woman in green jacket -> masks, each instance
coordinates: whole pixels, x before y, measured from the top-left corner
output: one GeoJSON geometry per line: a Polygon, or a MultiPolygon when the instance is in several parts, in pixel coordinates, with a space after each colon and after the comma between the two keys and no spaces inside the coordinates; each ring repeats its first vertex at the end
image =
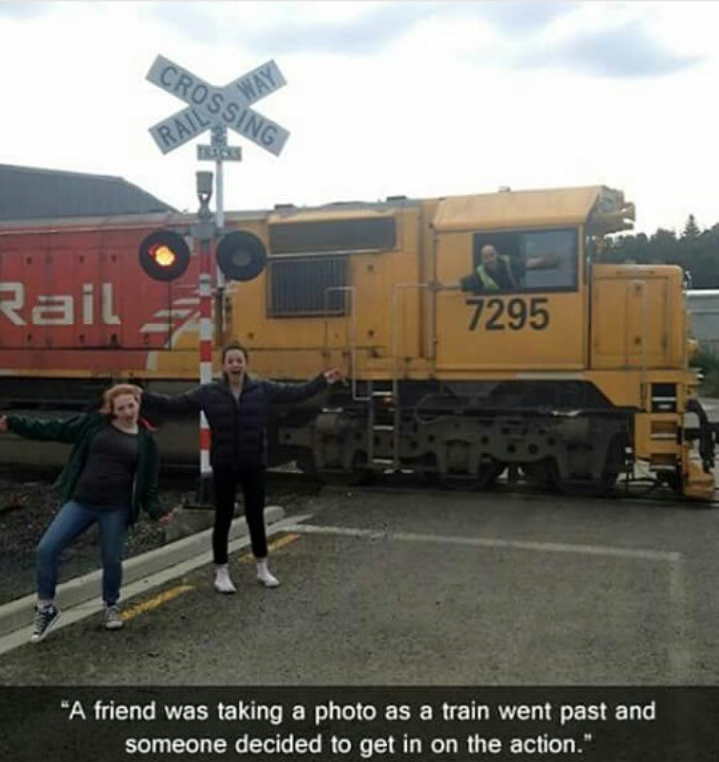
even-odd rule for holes
{"type": "Polygon", "coordinates": [[[107,629],[118,629],[124,625],[118,606],[122,576],[122,557],[127,527],[137,519],[141,507],[154,518],[160,518],[161,512],[157,500],[157,487],[159,460],[156,443],[146,424],[139,418],[140,390],[131,384],[118,384],[105,391],[100,411],[65,419],[42,419],[17,415],[0,416],[0,431],[10,431],[29,439],[73,443],[73,448],[59,480],[63,504],[39,543],[37,569],[38,600],[32,642],[40,642],[57,622],[60,614],[54,602],[60,555],[65,548],[94,523],[98,524],[103,569],[102,590],[104,605],[104,624],[107,629]]]}

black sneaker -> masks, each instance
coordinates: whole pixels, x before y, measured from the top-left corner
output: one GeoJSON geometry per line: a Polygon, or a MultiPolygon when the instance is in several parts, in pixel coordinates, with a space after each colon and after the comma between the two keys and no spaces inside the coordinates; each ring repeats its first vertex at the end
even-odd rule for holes
{"type": "Polygon", "coordinates": [[[31,640],[32,643],[39,643],[44,639],[60,618],[60,611],[52,604],[41,607],[36,605],[36,610],[33,634],[32,633],[31,640]]]}

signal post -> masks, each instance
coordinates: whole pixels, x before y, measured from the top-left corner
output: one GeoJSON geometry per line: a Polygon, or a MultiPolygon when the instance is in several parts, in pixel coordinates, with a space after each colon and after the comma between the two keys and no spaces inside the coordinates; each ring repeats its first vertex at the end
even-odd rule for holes
{"type": "MultiPolygon", "coordinates": [[[[286,129],[249,107],[287,83],[274,61],[270,61],[222,87],[215,87],[162,56],[158,56],[147,75],[148,81],[186,102],[185,108],[150,128],[150,133],[163,155],[211,129],[211,145],[197,146],[197,159],[216,161],[216,207],[215,220],[209,208],[213,187],[213,174],[206,171],[196,172],[196,186],[200,207],[192,233],[199,262],[200,322],[199,326],[200,384],[211,383],[214,337],[212,308],[213,296],[212,280],[214,269],[217,289],[217,321],[224,335],[224,302],[222,295],[226,279],[249,281],[262,273],[266,263],[266,250],[262,240],[247,231],[224,232],[223,161],[241,161],[241,148],[227,145],[227,128],[231,129],[278,157],[290,133],[286,129]],[[212,241],[216,241],[216,267],[212,260],[212,241]]],[[[141,267],[151,278],[167,281],[180,277],[186,271],[190,258],[189,248],[179,231],[163,230],[152,232],[142,243],[139,251],[141,267]]],[[[208,504],[211,489],[210,432],[205,415],[200,413],[200,473],[198,500],[199,504],[208,504]]]]}
{"type": "MultiPolygon", "coordinates": [[[[212,280],[211,245],[215,232],[209,204],[212,194],[212,172],[201,171],[196,173],[198,199],[200,203],[197,222],[192,232],[198,249],[199,261],[199,282],[200,316],[199,335],[200,365],[199,370],[200,384],[212,383],[213,367],[212,280]]],[[[210,447],[211,443],[209,426],[205,413],[200,412],[200,478],[198,488],[198,502],[202,505],[210,503],[211,485],[210,447]]]]}

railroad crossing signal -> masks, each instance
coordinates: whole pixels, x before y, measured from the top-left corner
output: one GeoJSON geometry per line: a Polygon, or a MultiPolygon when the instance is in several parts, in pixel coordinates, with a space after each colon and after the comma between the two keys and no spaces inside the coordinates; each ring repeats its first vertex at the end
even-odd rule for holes
{"type": "MultiPolygon", "coordinates": [[[[184,274],[190,264],[190,249],[183,236],[175,231],[167,230],[157,230],[147,235],[139,246],[139,259],[143,271],[155,280],[166,282],[176,280],[184,274]]],[[[221,237],[216,250],[217,263],[222,272],[228,280],[245,281],[253,280],[265,269],[267,259],[266,249],[261,239],[247,231],[233,231],[221,237]]],[[[201,240],[202,236],[196,231],[195,236],[201,240]]]]}
{"type": "MultiPolygon", "coordinates": [[[[211,145],[198,145],[198,160],[216,160],[218,169],[218,195],[217,220],[214,226],[209,222],[207,204],[212,192],[212,173],[198,172],[198,192],[201,200],[200,219],[192,234],[205,248],[216,233],[222,230],[221,175],[222,162],[228,160],[241,161],[241,148],[227,146],[227,128],[231,129],[275,155],[279,155],[289,135],[287,130],[249,107],[287,83],[273,60],[243,75],[222,88],[214,87],[190,72],[162,56],[157,56],[147,75],[149,81],[186,102],[189,106],[150,128],[151,135],[162,152],[168,153],[209,129],[212,134],[211,145]]],[[[217,246],[217,263],[223,275],[228,279],[244,281],[251,280],[262,272],[266,264],[266,250],[262,241],[248,231],[235,231],[221,236],[217,246]]],[[[139,254],[141,266],[146,273],[156,280],[170,281],[179,277],[186,271],[190,256],[189,248],[179,234],[165,230],[153,232],[141,242],[139,254]]]]}
{"type": "Polygon", "coordinates": [[[140,264],[145,273],[155,280],[162,281],[171,281],[177,279],[186,271],[190,261],[190,249],[183,236],[176,232],[168,230],[157,230],[146,236],[140,244],[139,253],[140,264]]]}
{"type": "Polygon", "coordinates": [[[243,75],[224,87],[215,87],[183,68],[159,55],[146,76],[149,81],[186,102],[187,107],[150,128],[150,133],[163,154],[170,152],[209,129],[219,125],[233,130],[276,156],[280,154],[289,135],[288,130],[249,107],[287,83],[276,63],[272,60],[243,75]]]}
{"type": "Polygon", "coordinates": [[[247,231],[233,231],[222,237],[216,249],[217,264],[227,278],[231,280],[242,281],[254,280],[265,268],[267,259],[266,250],[262,241],[255,235],[247,231]]]}
{"type": "MultiPolygon", "coordinates": [[[[185,274],[190,262],[190,249],[185,239],[179,232],[163,229],[151,232],[142,241],[139,248],[139,261],[144,272],[155,280],[167,282],[175,280],[185,274]]],[[[265,268],[267,259],[266,248],[262,240],[252,233],[240,230],[221,235],[216,250],[217,265],[228,280],[249,281],[257,277],[265,268]]],[[[203,195],[198,221],[192,228],[192,236],[207,248],[214,235],[215,231],[211,213],[208,208],[209,194],[203,195]]],[[[198,188],[202,181],[204,188],[212,183],[212,172],[198,172],[198,188]]]]}

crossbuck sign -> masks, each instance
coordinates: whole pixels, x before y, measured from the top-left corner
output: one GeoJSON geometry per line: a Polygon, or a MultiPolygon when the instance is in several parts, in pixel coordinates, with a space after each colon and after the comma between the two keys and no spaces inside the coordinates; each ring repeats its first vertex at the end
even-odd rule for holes
{"type": "Polygon", "coordinates": [[[287,83],[273,60],[247,73],[223,87],[214,87],[180,66],[159,55],[146,76],[149,81],[187,103],[185,108],[150,128],[150,133],[163,154],[170,152],[215,126],[223,126],[233,130],[276,156],[280,154],[289,135],[287,130],[249,107],[287,83]]]}

